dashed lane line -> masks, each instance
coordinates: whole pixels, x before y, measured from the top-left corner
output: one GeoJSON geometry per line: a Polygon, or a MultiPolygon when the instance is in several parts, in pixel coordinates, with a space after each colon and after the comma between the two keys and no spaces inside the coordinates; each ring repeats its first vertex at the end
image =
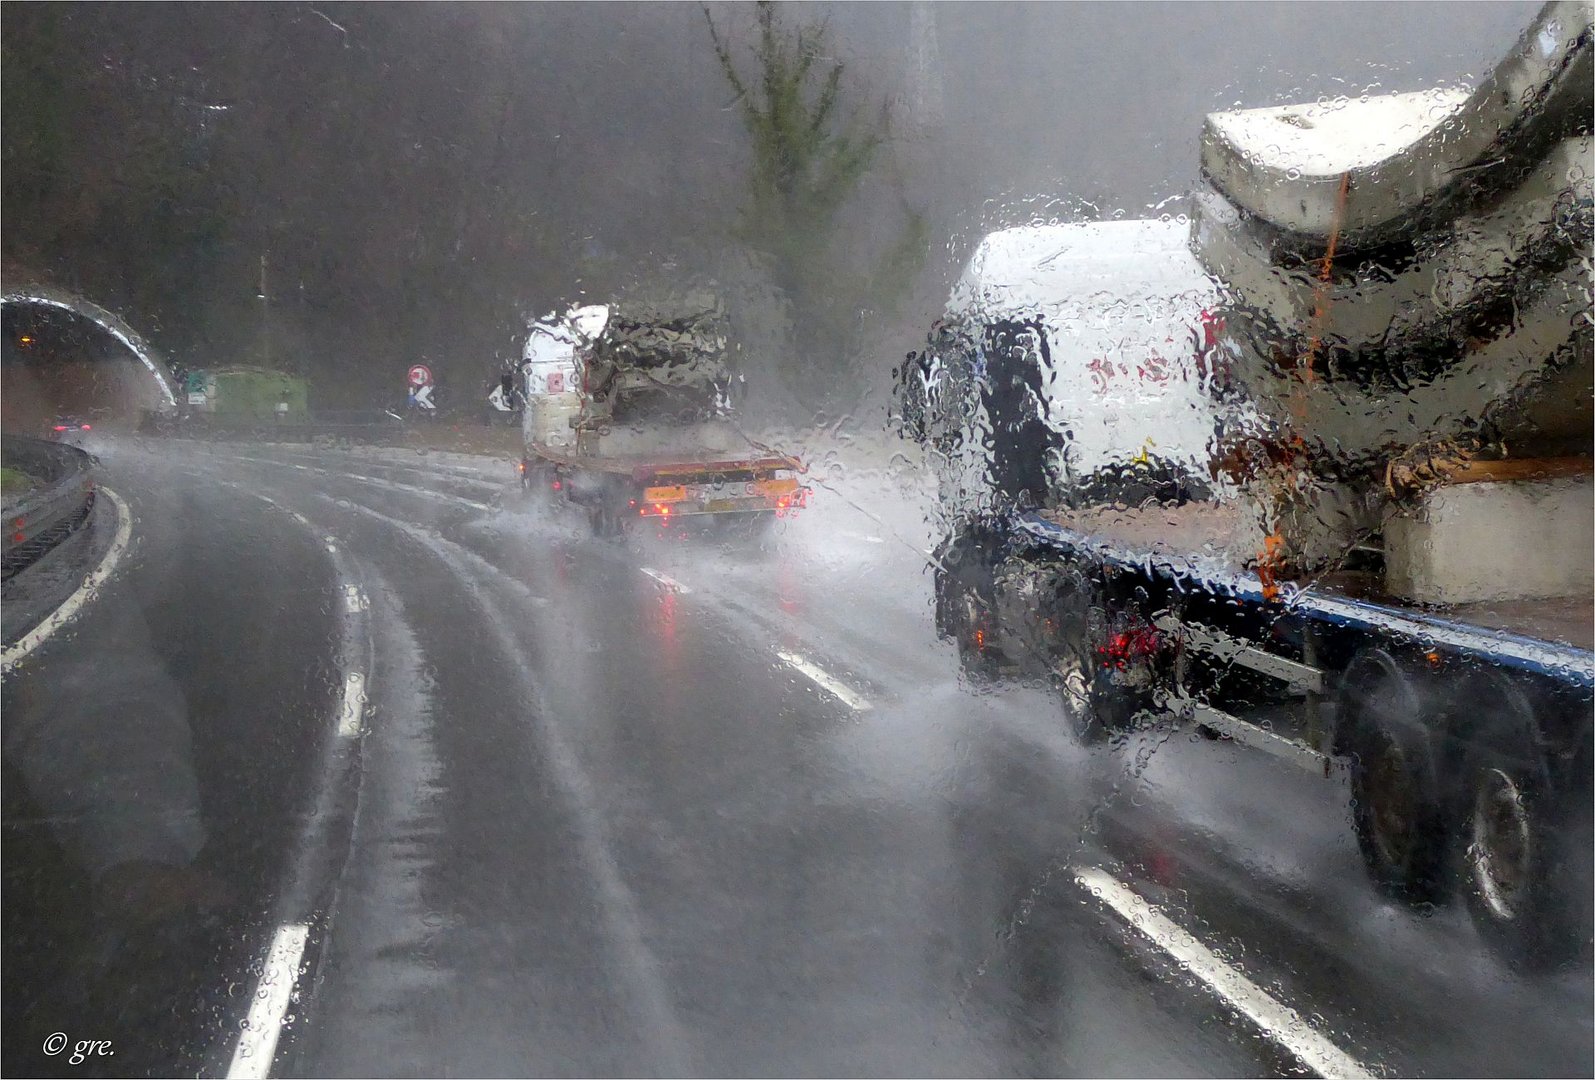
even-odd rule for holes
{"type": "MultiPolygon", "coordinates": [[[[350,749],[328,750],[315,810],[309,816],[298,846],[298,856],[277,903],[281,922],[268,950],[227,1076],[260,1080],[270,1075],[286,1013],[299,980],[313,915],[311,899],[317,884],[309,867],[324,856],[330,842],[324,824],[335,817],[332,806],[336,796],[336,776],[350,749]]],[[[336,536],[316,528],[306,516],[247,484],[223,479],[224,484],[289,515],[323,541],[333,564],[342,601],[341,656],[365,656],[367,671],[372,663],[368,624],[371,602],[340,550],[336,536]]],[[[345,666],[334,715],[338,748],[352,748],[363,732],[368,690],[368,675],[357,668],[345,666]]],[[[324,933],[331,915],[319,916],[324,933]]]]}
{"type": "Polygon", "coordinates": [[[464,497],[387,479],[355,473],[338,473],[331,470],[316,470],[335,476],[339,475],[378,486],[416,493],[443,499],[467,506],[482,512],[491,512],[495,510],[494,506],[464,497]]]}
{"type": "MultiPolygon", "coordinates": [[[[530,734],[550,768],[554,784],[571,809],[584,864],[594,876],[603,918],[609,923],[607,940],[617,943],[617,957],[637,1013],[644,1039],[656,1052],[660,1072],[689,1075],[699,1071],[692,1066],[692,1037],[676,1012],[666,978],[644,930],[642,908],[623,875],[606,826],[601,802],[541,683],[526,670],[515,669],[524,698],[536,702],[537,723],[529,725],[530,734]]],[[[412,523],[398,520],[357,502],[350,505],[354,511],[387,523],[427,550],[463,582],[477,584],[470,591],[502,655],[513,656],[521,652],[516,623],[496,599],[508,590],[528,596],[524,585],[471,550],[412,523]]]]}
{"type": "Polygon", "coordinates": [[[291,1001],[308,938],[308,924],[296,923],[279,926],[270,946],[257,991],[251,1003],[240,1038],[227,1073],[228,1080],[263,1080],[269,1075],[286,1012],[291,1001]]]}
{"type": "MultiPolygon", "coordinates": [[[[505,472],[513,472],[502,465],[488,473],[478,470],[462,471],[450,466],[440,465],[429,468],[422,468],[378,456],[360,455],[350,460],[360,462],[364,467],[375,466],[385,469],[406,472],[435,479],[445,479],[454,483],[460,483],[496,492],[502,490],[506,479],[505,472]]],[[[281,458],[281,463],[299,468],[310,469],[318,466],[305,465],[287,458],[281,458]]]]}
{"type": "Polygon", "coordinates": [[[817,685],[855,711],[867,711],[872,707],[869,701],[816,665],[799,655],[779,650],[777,654],[782,661],[804,675],[817,685]]]}
{"type": "Polygon", "coordinates": [[[657,570],[647,567],[641,567],[640,572],[657,582],[666,588],[680,594],[691,594],[692,589],[657,570]]]}
{"type": "Polygon", "coordinates": [[[338,735],[344,738],[356,738],[362,733],[365,704],[365,675],[357,671],[348,671],[345,676],[345,681],[340,693],[338,735]]]}
{"type": "Polygon", "coordinates": [[[336,478],[340,477],[381,487],[418,494],[463,505],[484,513],[492,513],[496,508],[492,505],[458,495],[387,479],[358,473],[282,462],[269,459],[234,454],[235,460],[256,464],[280,466],[287,464],[298,470],[323,474],[336,478]]]}
{"type": "Polygon", "coordinates": [[[1119,880],[1101,869],[1086,867],[1073,871],[1077,882],[1235,1010],[1253,1023],[1264,1037],[1320,1076],[1331,1078],[1371,1078],[1376,1075],[1307,1024],[1301,1015],[1263,990],[1119,880]]]}

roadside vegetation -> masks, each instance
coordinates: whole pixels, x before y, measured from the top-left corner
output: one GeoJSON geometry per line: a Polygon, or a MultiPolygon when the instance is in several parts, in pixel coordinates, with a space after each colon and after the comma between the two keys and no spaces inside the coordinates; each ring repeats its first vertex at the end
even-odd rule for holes
{"type": "Polygon", "coordinates": [[[22,471],[9,467],[0,467],[0,492],[7,496],[24,493],[34,487],[36,483],[34,479],[22,471]]]}

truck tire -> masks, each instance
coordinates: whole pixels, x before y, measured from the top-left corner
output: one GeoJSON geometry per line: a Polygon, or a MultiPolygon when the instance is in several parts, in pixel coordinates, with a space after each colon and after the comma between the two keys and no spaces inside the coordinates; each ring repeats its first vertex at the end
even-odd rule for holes
{"type": "Polygon", "coordinates": [[[1036,568],[1042,593],[1035,616],[1042,624],[1030,647],[1044,661],[1047,676],[1060,699],[1067,728],[1086,746],[1105,742],[1111,733],[1099,710],[1102,689],[1097,680],[1098,665],[1089,641],[1092,608],[1096,596],[1092,580],[1077,566],[1067,561],[1036,568]]]}
{"type": "Polygon", "coordinates": [[[1081,626],[1075,627],[1059,617],[1059,633],[1052,665],[1055,686],[1059,694],[1069,728],[1084,743],[1089,745],[1104,742],[1109,732],[1097,712],[1094,658],[1089,655],[1084,629],[1082,612],[1081,626]]]}
{"type": "Polygon", "coordinates": [[[1527,696],[1500,674],[1481,685],[1472,698],[1485,720],[1468,741],[1462,768],[1462,891],[1478,931],[1510,965],[1533,973],[1554,970],[1587,956],[1590,942],[1586,905],[1589,889],[1590,803],[1586,781],[1582,797],[1561,797],[1527,696]]]}
{"type": "Polygon", "coordinates": [[[1003,664],[995,639],[995,590],[994,565],[997,549],[996,537],[990,531],[977,525],[960,531],[941,545],[937,552],[935,578],[936,622],[939,635],[953,640],[957,646],[962,670],[967,677],[980,682],[994,680],[1003,664]]]}
{"type": "Polygon", "coordinates": [[[588,506],[589,525],[593,536],[600,539],[610,539],[618,537],[623,534],[623,526],[615,510],[605,502],[601,501],[588,506]]]}
{"type": "Polygon", "coordinates": [[[1351,807],[1354,830],[1365,865],[1375,885],[1388,896],[1414,906],[1434,905],[1445,900],[1452,882],[1449,866],[1452,842],[1432,733],[1445,718],[1425,678],[1382,650],[1374,649],[1357,656],[1343,677],[1335,743],[1337,751],[1350,761],[1351,807]]]}
{"type": "Polygon", "coordinates": [[[1153,684],[1126,685],[1123,674],[1110,668],[1105,662],[1102,650],[1120,619],[1140,620],[1133,607],[1113,607],[1105,592],[1093,587],[1086,593],[1087,601],[1076,651],[1086,693],[1087,708],[1076,723],[1076,730],[1087,743],[1117,739],[1155,722],[1157,695],[1153,684]]]}
{"type": "Polygon", "coordinates": [[[960,666],[966,676],[975,682],[988,683],[997,680],[1002,667],[1003,659],[996,645],[990,604],[982,597],[976,586],[966,581],[954,584],[956,592],[949,600],[952,604],[953,636],[958,647],[960,666]]]}
{"type": "Polygon", "coordinates": [[[715,536],[731,543],[761,545],[769,540],[774,532],[778,520],[774,511],[761,511],[757,513],[730,515],[714,520],[712,526],[715,536]]]}

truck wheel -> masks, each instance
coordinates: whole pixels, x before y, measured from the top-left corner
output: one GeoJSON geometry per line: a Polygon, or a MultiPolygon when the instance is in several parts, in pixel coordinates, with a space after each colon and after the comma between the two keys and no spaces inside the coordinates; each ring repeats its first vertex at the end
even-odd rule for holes
{"type": "Polygon", "coordinates": [[[537,459],[523,459],[520,474],[522,489],[531,495],[546,496],[553,492],[552,483],[558,477],[554,467],[548,463],[537,459]]]}
{"type": "Polygon", "coordinates": [[[1463,766],[1464,800],[1460,809],[1463,852],[1461,871],[1463,893],[1476,927],[1509,964],[1531,971],[1546,971],[1572,963],[1589,950],[1589,927],[1578,900],[1590,890],[1588,863],[1589,798],[1559,800],[1546,752],[1542,749],[1531,705],[1520,690],[1498,677],[1476,699],[1488,719],[1468,745],[1463,766]]]}
{"type": "Polygon", "coordinates": [[[1044,636],[1038,647],[1046,657],[1053,684],[1060,697],[1068,727],[1085,744],[1095,744],[1106,740],[1109,731],[1097,714],[1095,676],[1097,666],[1088,643],[1093,591],[1092,582],[1075,566],[1063,564],[1045,578],[1046,601],[1040,606],[1044,621],[1044,636]]]}
{"type": "Polygon", "coordinates": [[[1083,743],[1093,744],[1103,742],[1108,731],[1096,715],[1092,702],[1093,696],[1091,684],[1092,672],[1076,649],[1064,648],[1053,665],[1054,683],[1060,696],[1068,726],[1083,743]]]}
{"type": "Polygon", "coordinates": [[[1444,901],[1451,876],[1447,872],[1450,837],[1429,727],[1442,719],[1422,679],[1382,650],[1373,650],[1356,659],[1344,677],[1336,739],[1337,751],[1350,760],[1352,819],[1361,854],[1372,880],[1386,895],[1418,907],[1444,901]]]}
{"type": "Polygon", "coordinates": [[[978,682],[994,682],[1000,673],[1002,658],[994,642],[990,610],[973,587],[963,587],[954,601],[954,635],[958,648],[961,668],[967,677],[978,682]]]}
{"type": "Polygon", "coordinates": [[[715,520],[713,526],[714,533],[730,542],[760,545],[771,539],[778,519],[773,511],[762,511],[757,513],[731,516],[715,520]]]}
{"type": "Polygon", "coordinates": [[[623,533],[623,527],[614,510],[602,501],[588,507],[589,522],[592,535],[596,538],[605,539],[617,537],[623,533]]]}
{"type": "Polygon", "coordinates": [[[1001,666],[1001,658],[995,644],[993,538],[983,529],[971,528],[944,542],[939,551],[935,576],[936,620],[939,635],[953,639],[958,648],[961,668],[968,677],[986,682],[996,676],[1001,666]]]}
{"type": "Polygon", "coordinates": [[[1075,652],[1083,677],[1088,706],[1082,719],[1088,726],[1083,730],[1089,739],[1101,741],[1147,726],[1154,718],[1156,698],[1153,682],[1157,679],[1127,678],[1123,663],[1111,667],[1104,647],[1127,626],[1146,626],[1133,607],[1113,608],[1106,594],[1090,588],[1080,595],[1086,606],[1080,614],[1078,643],[1075,652]]]}

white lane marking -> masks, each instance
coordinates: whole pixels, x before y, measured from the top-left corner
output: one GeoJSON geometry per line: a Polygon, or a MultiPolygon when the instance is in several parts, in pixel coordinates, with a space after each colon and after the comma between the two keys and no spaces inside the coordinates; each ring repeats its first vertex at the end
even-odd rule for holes
{"type": "MultiPolygon", "coordinates": [[[[340,737],[357,737],[362,733],[365,695],[365,677],[363,673],[351,671],[346,674],[338,705],[338,733],[340,737]]],[[[370,599],[358,585],[344,581],[341,586],[345,612],[352,615],[370,610],[370,599]]],[[[234,484],[228,483],[280,511],[286,512],[297,522],[308,528],[314,528],[309,519],[299,512],[289,509],[268,495],[234,484]]],[[[334,557],[334,565],[341,577],[344,571],[336,558],[338,552],[337,539],[333,534],[324,534],[324,546],[334,557]]]]}
{"type": "Polygon", "coordinates": [[[308,926],[304,924],[290,924],[279,927],[272,941],[247,1018],[227,1074],[228,1079],[264,1080],[269,1075],[282,1025],[292,994],[308,937],[308,926]]]}
{"type": "MultiPolygon", "coordinates": [[[[562,799],[569,803],[584,862],[595,878],[603,918],[610,924],[608,941],[615,941],[621,977],[635,996],[635,1005],[643,1026],[642,1040],[653,1048],[661,1073],[687,1076],[702,1071],[692,1066],[692,1038],[674,1011],[669,988],[643,928],[642,910],[624,877],[605,828],[603,806],[575,750],[564,735],[563,725],[545,687],[519,668],[512,675],[520,680],[524,698],[536,703],[532,713],[538,721],[528,725],[543,759],[551,763],[550,773],[562,799]]],[[[462,581],[476,580],[473,599],[496,638],[501,655],[518,656],[523,651],[515,629],[519,625],[506,616],[498,599],[508,590],[527,595],[524,584],[466,547],[407,522],[400,521],[356,503],[353,510],[385,522],[420,543],[462,581]]]]}
{"type": "Polygon", "coordinates": [[[1157,910],[1118,879],[1097,868],[1075,868],[1075,880],[1176,961],[1224,1001],[1253,1022],[1264,1036],[1322,1077],[1370,1078],[1376,1075],[1310,1027],[1299,1014],[1267,993],[1157,910]]]}
{"type": "Polygon", "coordinates": [[[681,594],[687,594],[693,591],[686,586],[657,570],[647,567],[641,567],[640,572],[667,588],[681,594]]]}
{"type": "Polygon", "coordinates": [[[357,737],[361,734],[365,695],[365,677],[362,673],[351,671],[346,674],[340,696],[338,733],[341,738],[357,737]]]}
{"type": "Polygon", "coordinates": [[[98,565],[63,603],[37,626],[0,654],[0,672],[7,672],[74,617],[87,602],[94,597],[115,571],[130,542],[131,534],[131,513],[126,503],[112,489],[102,486],[97,490],[110,500],[118,515],[118,523],[112,542],[98,565]]]}
{"type": "MultiPolygon", "coordinates": [[[[442,479],[485,489],[494,492],[502,490],[504,483],[504,469],[501,464],[486,474],[478,470],[464,472],[451,466],[439,465],[429,468],[421,468],[367,455],[360,455],[370,458],[367,465],[377,465],[383,468],[411,473],[436,479],[442,479]]],[[[305,466],[312,469],[316,466],[305,466]]]]}
{"type": "MultiPolygon", "coordinates": [[[[373,476],[318,467],[294,465],[294,468],[335,477],[341,477],[382,487],[424,495],[464,505],[485,513],[493,512],[496,508],[491,505],[457,495],[373,476]]],[[[284,463],[268,459],[234,454],[234,460],[266,465],[281,465],[284,463]]]]}
{"type": "Polygon", "coordinates": [[[815,664],[796,654],[778,650],[777,656],[785,663],[801,673],[855,711],[865,711],[871,709],[871,704],[850,688],[833,677],[815,664]]]}
{"type": "MultiPolygon", "coordinates": [[[[380,486],[422,494],[451,501],[468,506],[483,512],[492,512],[495,508],[491,505],[464,497],[387,479],[354,473],[332,474],[333,475],[344,475],[350,478],[380,486]]],[[[330,473],[330,470],[316,470],[330,473]]]]}

